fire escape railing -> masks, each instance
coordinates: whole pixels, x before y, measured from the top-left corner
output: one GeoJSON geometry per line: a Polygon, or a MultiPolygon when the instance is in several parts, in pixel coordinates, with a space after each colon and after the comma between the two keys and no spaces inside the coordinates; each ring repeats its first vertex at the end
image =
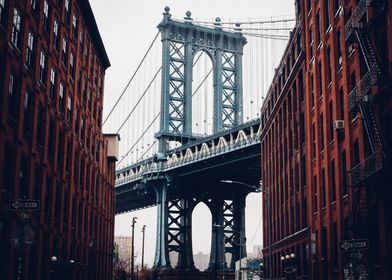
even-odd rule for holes
{"type": "Polygon", "coordinates": [[[364,22],[363,17],[367,12],[373,0],[360,0],[346,24],[345,29],[346,42],[355,33],[362,54],[369,70],[365,74],[355,86],[348,96],[348,110],[352,111],[356,109],[361,112],[363,123],[372,153],[356,166],[354,166],[348,174],[349,184],[355,186],[360,184],[367,180],[373,175],[382,169],[385,155],[384,150],[385,146],[382,133],[373,107],[373,101],[377,95],[370,92],[373,86],[382,81],[382,62],[378,55],[377,50],[369,31],[369,22],[364,22]]]}

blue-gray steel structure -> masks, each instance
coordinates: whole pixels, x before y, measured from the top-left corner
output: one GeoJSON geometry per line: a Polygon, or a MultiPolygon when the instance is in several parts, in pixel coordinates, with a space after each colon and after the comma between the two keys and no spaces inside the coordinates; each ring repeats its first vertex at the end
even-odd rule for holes
{"type": "Polygon", "coordinates": [[[245,37],[241,33],[239,28],[237,32],[223,31],[220,24],[220,18],[216,19],[215,28],[211,28],[195,25],[190,17],[190,12],[187,12],[184,22],[173,20],[166,6],[162,21],[158,26],[162,36],[162,67],[160,132],[155,136],[159,139],[160,151],[164,153],[167,148],[167,141],[177,139],[184,141],[194,139],[192,132],[192,77],[193,61],[197,52],[205,52],[210,58],[213,64],[214,94],[213,131],[216,133],[222,130],[234,127],[242,123],[243,100],[242,83],[242,62],[243,48],[246,43],[245,37]]]}
{"type": "Polygon", "coordinates": [[[212,213],[212,226],[212,234],[209,270],[213,272],[224,269],[234,270],[235,261],[246,255],[245,237],[245,197],[256,189],[244,186],[253,185],[260,181],[260,162],[259,119],[242,124],[242,53],[246,41],[238,27],[235,32],[222,31],[218,17],[214,29],[193,24],[188,11],[184,21],[173,20],[167,6],[163,15],[163,20],[158,26],[162,36],[163,53],[162,66],[161,114],[160,131],[155,135],[159,140],[159,151],[155,156],[118,171],[116,183],[116,210],[117,214],[155,205],[157,206],[157,234],[154,267],[158,272],[173,268],[168,257],[170,252],[178,252],[178,261],[174,268],[180,273],[186,271],[195,271],[192,248],[192,211],[199,202],[205,203],[212,213]],[[212,60],[214,76],[214,132],[212,136],[196,137],[192,132],[192,65],[195,54],[203,50],[212,60]],[[181,148],[169,149],[168,141],[182,140],[181,148]],[[228,185],[221,182],[222,179],[242,181],[245,185],[228,185]],[[226,263],[227,254],[231,255],[231,263],[226,263]]]}

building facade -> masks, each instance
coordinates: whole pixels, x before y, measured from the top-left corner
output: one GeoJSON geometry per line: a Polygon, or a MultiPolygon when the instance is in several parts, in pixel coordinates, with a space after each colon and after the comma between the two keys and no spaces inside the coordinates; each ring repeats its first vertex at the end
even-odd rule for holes
{"type": "Polygon", "coordinates": [[[117,257],[119,262],[121,262],[125,264],[126,272],[130,272],[131,263],[132,245],[132,237],[130,236],[115,236],[114,240],[115,244],[118,246],[118,255],[117,257]]]}
{"type": "Polygon", "coordinates": [[[116,155],[112,151],[111,145],[118,140],[117,136],[102,134],[102,119],[103,91],[105,70],[110,66],[89,2],[85,0],[0,0],[0,201],[0,279],[69,279],[73,274],[74,279],[111,279],[114,225],[114,175],[116,155]],[[38,211],[13,210],[9,202],[15,199],[30,199],[39,201],[38,211]]]}
{"type": "Polygon", "coordinates": [[[389,279],[392,270],[391,239],[392,230],[391,155],[389,148],[392,144],[392,96],[391,85],[392,33],[388,25],[392,16],[392,1],[296,0],[296,24],[261,111],[262,179],[264,188],[270,195],[271,215],[268,214],[267,204],[264,199],[264,251],[266,275],[274,277],[285,277],[291,279],[341,279],[353,272],[357,277],[367,274],[368,279],[389,279]],[[362,240],[363,249],[352,252],[348,248],[353,240],[362,240]]]}

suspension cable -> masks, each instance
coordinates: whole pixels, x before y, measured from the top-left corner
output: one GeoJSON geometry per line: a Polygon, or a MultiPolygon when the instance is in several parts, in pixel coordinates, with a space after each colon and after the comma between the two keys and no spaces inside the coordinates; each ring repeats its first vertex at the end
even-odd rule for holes
{"type": "Polygon", "coordinates": [[[159,35],[160,31],[158,31],[152,42],[149,47],[139,64],[137,68],[130,79],[119,97],[112,108],[109,113],[106,117],[102,124],[102,126],[105,125],[106,122],[114,110],[115,109],[125,93],[140,68],[147,56],[159,35]]]}
{"type": "Polygon", "coordinates": [[[140,136],[137,140],[127,152],[122,158],[116,165],[116,168],[126,157],[127,156],[128,156],[131,151],[137,144],[142,138],[145,134],[151,127],[157,119],[159,117],[160,113],[158,113],[149,125],[145,130],[140,136]]]}
{"type": "Polygon", "coordinates": [[[160,66],[160,67],[153,77],[152,79],[143,93],[140,97],[137,102],[134,106],[131,111],[127,116],[125,120],[123,122],[120,127],[117,131],[116,134],[118,134],[120,130],[121,130],[132,114],[136,109],[136,108],[139,104],[143,98],[146,94],[148,90],[151,86],[154,81],[160,72],[162,68],[162,66],[160,66]]]}

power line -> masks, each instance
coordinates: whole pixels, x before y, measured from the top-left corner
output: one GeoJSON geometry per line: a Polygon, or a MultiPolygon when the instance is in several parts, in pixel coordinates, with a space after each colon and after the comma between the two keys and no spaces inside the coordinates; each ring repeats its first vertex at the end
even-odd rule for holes
{"type": "Polygon", "coordinates": [[[158,32],[154,38],[148,49],[140,62],[137,68],[128,82],[126,86],[119,97],[114,105],[105,119],[102,124],[102,126],[104,125],[116,107],[122,98],[132,81],[136,75],[141,66],[146,58],[148,54],[155,42],[160,32],[158,30],[158,32]]]}

